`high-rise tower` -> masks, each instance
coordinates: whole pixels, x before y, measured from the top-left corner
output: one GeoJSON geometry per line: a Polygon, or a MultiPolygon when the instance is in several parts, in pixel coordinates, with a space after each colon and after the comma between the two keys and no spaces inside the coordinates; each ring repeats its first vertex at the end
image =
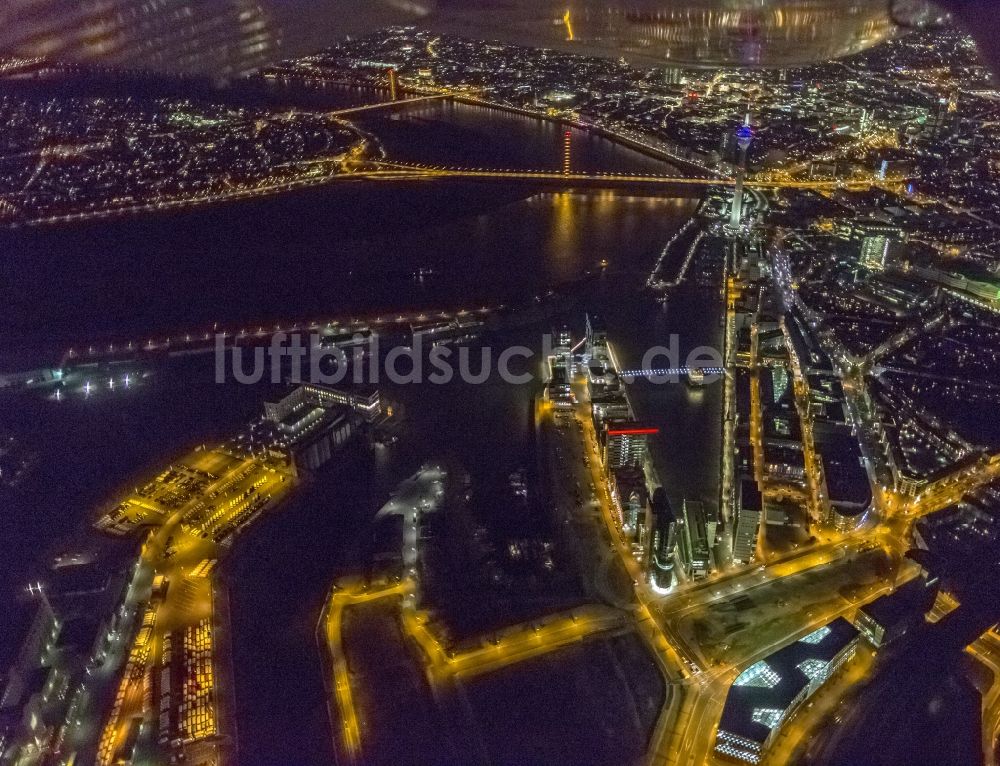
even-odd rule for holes
{"type": "Polygon", "coordinates": [[[651,501],[653,530],[650,551],[650,578],[653,585],[662,592],[668,590],[673,583],[674,555],[677,542],[678,528],[677,520],[671,508],[664,489],[660,487],[654,491],[651,501]]]}
{"type": "Polygon", "coordinates": [[[729,225],[730,230],[734,234],[739,230],[742,218],[743,198],[746,169],[747,153],[753,139],[754,134],[750,122],[750,116],[748,112],[743,125],[736,132],[737,144],[739,148],[739,157],[736,175],[736,181],[729,225]]]}

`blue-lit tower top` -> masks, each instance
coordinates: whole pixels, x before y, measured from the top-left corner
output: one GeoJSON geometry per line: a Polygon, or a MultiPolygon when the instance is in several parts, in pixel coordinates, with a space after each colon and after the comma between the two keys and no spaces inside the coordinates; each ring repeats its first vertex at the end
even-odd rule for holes
{"type": "Polygon", "coordinates": [[[755,135],[753,129],[749,124],[749,114],[746,121],[736,132],[737,142],[740,149],[743,153],[748,150],[752,142],[755,135]]]}

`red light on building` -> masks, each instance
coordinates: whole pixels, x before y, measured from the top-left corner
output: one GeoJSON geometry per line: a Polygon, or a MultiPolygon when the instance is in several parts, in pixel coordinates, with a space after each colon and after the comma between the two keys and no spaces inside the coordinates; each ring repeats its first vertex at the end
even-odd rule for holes
{"type": "Polygon", "coordinates": [[[635,429],[630,429],[610,430],[606,433],[610,436],[631,435],[654,435],[659,433],[659,428],[637,428],[635,429]]]}

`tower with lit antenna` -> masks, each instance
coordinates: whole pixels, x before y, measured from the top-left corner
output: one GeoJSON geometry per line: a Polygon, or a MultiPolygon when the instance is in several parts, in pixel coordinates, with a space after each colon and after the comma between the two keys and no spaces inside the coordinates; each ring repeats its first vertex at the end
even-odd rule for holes
{"type": "Polygon", "coordinates": [[[745,181],[747,156],[748,150],[753,141],[754,133],[750,123],[750,115],[748,111],[743,125],[737,130],[736,137],[739,150],[739,157],[736,172],[736,181],[729,225],[730,232],[735,234],[739,231],[742,219],[744,185],[745,181]]]}

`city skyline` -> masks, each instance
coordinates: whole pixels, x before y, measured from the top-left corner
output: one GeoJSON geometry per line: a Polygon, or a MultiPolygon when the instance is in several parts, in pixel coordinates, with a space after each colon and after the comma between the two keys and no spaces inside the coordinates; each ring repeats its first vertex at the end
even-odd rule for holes
{"type": "Polygon", "coordinates": [[[9,626],[0,640],[0,765],[197,763],[230,766],[410,764],[864,764],[996,764],[1000,719],[1000,396],[1000,100],[988,51],[938,13],[907,5],[907,30],[872,5],[803,54],[798,46],[838,2],[771,14],[757,55],[725,34],[744,34],[749,11],[699,10],[676,44],[697,46],[692,29],[723,31],[702,53],[673,61],[629,46],[669,38],[674,16],[615,11],[599,24],[580,3],[553,17],[553,30],[512,27],[504,41],[487,36],[496,8],[378,8],[349,22],[359,32],[290,58],[259,4],[220,20],[203,8],[205,59],[164,19],[163,46],[147,67],[81,58],[0,53],[0,294],[0,532],[11,550],[0,581],[9,626]],[[193,62],[216,69],[216,81],[169,74],[175,34],[193,62]],[[243,66],[229,59],[230,25],[260,38],[243,66]]]}

